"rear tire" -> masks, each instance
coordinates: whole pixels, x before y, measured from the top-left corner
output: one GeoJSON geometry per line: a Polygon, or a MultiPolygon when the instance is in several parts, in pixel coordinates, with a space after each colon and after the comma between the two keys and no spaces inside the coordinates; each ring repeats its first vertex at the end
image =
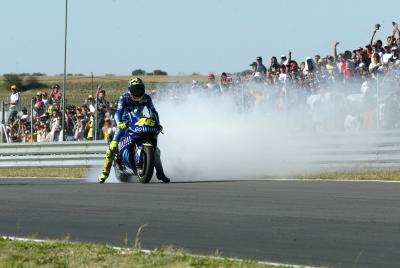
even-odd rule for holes
{"type": "Polygon", "coordinates": [[[141,183],[149,183],[153,175],[154,169],[154,160],[155,162],[154,155],[154,151],[153,147],[149,146],[144,146],[142,151],[143,163],[141,168],[137,169],[137,174],[138,178],[141,183]]]}

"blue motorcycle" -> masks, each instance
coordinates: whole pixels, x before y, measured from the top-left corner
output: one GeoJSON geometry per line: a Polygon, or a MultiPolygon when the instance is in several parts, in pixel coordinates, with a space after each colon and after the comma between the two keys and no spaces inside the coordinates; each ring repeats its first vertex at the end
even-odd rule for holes
{"type": "Polygon", "coordinates": [[[118,154],[117,152],[114,163],[114,167],[116,178],[120,181],[125,182],[129,182],[133,180],[135,175],[141,183],[149,183],[154,173],[155,165],[155,155],[157,147],[157,138],[162,128],[155,120],[145,117],[140,118],[134,117],[124,135],[119,142],[118,154]]]}

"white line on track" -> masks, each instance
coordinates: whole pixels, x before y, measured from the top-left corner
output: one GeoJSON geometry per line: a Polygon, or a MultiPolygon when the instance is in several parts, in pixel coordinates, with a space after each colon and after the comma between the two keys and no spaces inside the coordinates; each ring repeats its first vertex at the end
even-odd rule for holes
{"type": "MultiPolygon", "coordinates": [[[[37,239],[8,236],[1,236],[2,239],[7,240],[19,241],[28,242],[43,243],[50,242],[54,242],[54,240],[37,239]]],[[[316,268],[312,266],[295,265],[291,264],[290,264],[271,262],[262,261],[258,261],[258,263],[268,265],[277,266],[281,266],[283,265],[288,266],[292,268],[316,268]]],[[[208,256],[192,254],[186,254],[185,252],[185,255],[194,257],[207,258],[212,258],[222,260],[226,259],[227,260],[239,261],[243,261],[242,259],[228,258],[218,257],[212,256],[208,256]]],[[[132,250],[128,248],[117,247],[111,247],[118,250],[132,250]]],[[[141,249],[140,251],[148,254],[152,252],[151,250],[147,250],[141,249]]]]}

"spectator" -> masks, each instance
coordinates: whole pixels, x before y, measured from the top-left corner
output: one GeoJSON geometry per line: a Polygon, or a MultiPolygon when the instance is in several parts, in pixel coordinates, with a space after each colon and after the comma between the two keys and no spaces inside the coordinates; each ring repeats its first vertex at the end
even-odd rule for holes
{"type": "Polygon", "coordinates": [[[47,92],[43,91],[42,94],[42,99],[45,111],[47,111],[49,107],[49,103],[48,96],[47,92]]]}
{"type": "Polygon", "coordinates": [[[34,116],[39,117],[41,117],[47,110],[45,108],[44,103],[42,99],[42,94],[41,92],[37,92],[36,96],[37,97],[33,98],[33,104],[34,116]]]}
{"type": "Polygon", "coordinates": [[[215,93],[221,93],[221,89],[217,82],[216,83],[215,75],[211,73],[209,74],[208,75],[208,82],[205,86],[206,89],[208,89],[208,92],[215,93]]]}
{"type": "Polygon", "coordinates": [[[53,110],[53,111],[50,122],[50,132],[47,136],[47,141],[53,142],[54,141],[59,141],[60,136],[61,124],[61,118],[60,114],[58,110],[53,110]]]}
{"type": "Polygon", "coordinates": [[[102,139],[107,141],[110,135],[112,128],[112,120],[109,118],[105,118],[104,120],[104,124],[102,128],[102,131],[103,135],[101,136],[104,138],[102,139]]]}
{"type": "Polygon", "coordinates": [[[103,138],[103,133],[102,129],[104,124],[105,114],[107,110],[107,109],[110,105],[109,101],[106,100],[106,93],[105,88],[104,90],[100,84],[98,88],[96,95],[97,95],[96,101],[97,115],[97,134],[98,132],[97,138],[100,140],[104,139],[103,138]]]}
{"type": "Polygon", "coordinates": [[[378,53],[374,53],[372,59],[371,64],[369,66],[369,71],[371,74],[375,74],[378,70],[382,70],[382,65],[379,54],[378,53]]]}
{"type": "Polygon", "coordinates": [[[253,62],[249,65],[252,69],[252,76],[254,76],[256,72],[257,66],[257,62],[253,62]]]}
{"type": "Polygon", "coordinates": [[[62,98],[62,94],[59,89],[60,89],[59,85],[58,84],[54,84],[52,88],[53,90],[51,94],[51,99],[53,103],[60,103],[62,98]]]}
{"type": "Polygon", "coordinates": [[[7,121],[12,120],[14,121],[16,118],[16,116],[20,108],[21,98],[21,96],[16,85],[12,85],[11,88],[11,92],[9,106],[9,113],[7,121]]]}
{"type": "Polygon", "coordinates": [[[221,74],[220,81],[220,86],[222,93],[224,93],[228,92],[229,89],[233,82],[231,77],[229,76],[224,72],[221,74]]]}
{"type": "Polygon", "coordinates": [[[254,79],[255,77],[257,81],[263,81],[266,76],[267,70],[263,63],[262,62],[262,57],[258,56],[256,59],[257,65],[256,70],[254,75],[254,79]]]}

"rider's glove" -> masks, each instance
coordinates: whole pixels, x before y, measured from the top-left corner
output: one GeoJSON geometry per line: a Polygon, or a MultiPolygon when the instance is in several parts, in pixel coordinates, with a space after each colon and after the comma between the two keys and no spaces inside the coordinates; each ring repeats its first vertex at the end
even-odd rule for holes
{"type": "Polygon", "coordinates": [[[121,122],[117,124],[117,128],[120,129],[122,129],[123,130],[127,128],[127,124],[125,122],[121,122]]]}

